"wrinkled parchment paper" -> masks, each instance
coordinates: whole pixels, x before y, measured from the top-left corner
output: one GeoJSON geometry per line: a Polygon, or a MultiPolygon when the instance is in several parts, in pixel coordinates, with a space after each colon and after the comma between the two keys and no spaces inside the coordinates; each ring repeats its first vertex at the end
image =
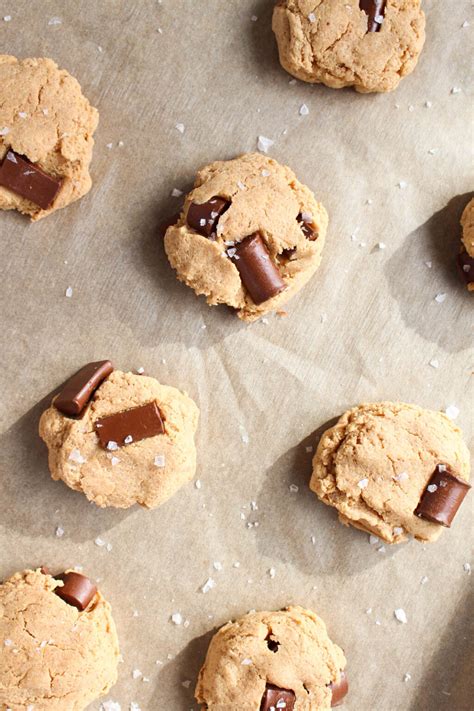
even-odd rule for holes
{"type": "Polygon", "coordinates": [[[77,77],[101,116],[92,168],[94,187],[85,199],[34,226],[18,214],[0,214],[2,254],[1,305],[3,346],[1,455],[0,579],[26,567],[47,564],[55,570],[82,564],[113,604],[124,659],[118,683],[109,696],[127,710],[132,700],[148,711],[198,709],[191,692],[214,628],[252,608],[273,609],[295,602],[318,611],[347,655],[351,687],[347,711],[464,711],[472,698],[471,608],[469,604],[472,497],[466,501],[452,528],[432,547],[414,543],[393,548],[370,545],[368,535],[339,525],[335,512],[320,503],[308,489],[312,449],[327,422],[359,401],[399,399],[435,409],[457,404],[460,424],[471,438],[472,302],[454,270],[460,215],[473,190],[470,78],[472,27],[461,27],[469,17],[470,2],[426,2],[428,41],[416,71],[393,94],[368,96],[289,82],[279,65],[270,27],[272,0],[80,0],[0,0],[0,51],[20,56],[50,56],[77,77]],[[275,140],[270,155],[290,165],[326,206],[332,220],[320,272],[288,308],[289,316],[246,327],[224,308],[210,308],[176,280],[166,260],[156,227],[181,206],[170,190],[189,188],[200,165],[255,149],[258,134],[275,140]],[[118,369],[144,368],[147,373],[187,391],[200,405],[198,488],[191,483],[159,510],[101,510],[48,476],[45,447],[37,435],[38,418],[55,387],[87,361],[110,357],[118,369]],[[406,610],[407,625],[393,618],[397,607],[406,610]],[[217,584],[206,594],[200,590],[210,576],[217,584]],[[169,618],[178,611],[186,624],[174,625],[169,618]],[[302,103],[310,108],[307,116],[298,115],[302,103]]]}

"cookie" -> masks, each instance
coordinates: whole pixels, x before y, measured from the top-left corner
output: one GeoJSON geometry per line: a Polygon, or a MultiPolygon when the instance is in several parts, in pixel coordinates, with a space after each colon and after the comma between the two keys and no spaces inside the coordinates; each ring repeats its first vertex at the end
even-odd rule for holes
{"type": "Polygon", "coordinates": [[[474,197],[467,205],[463,212],[461,220],[462,232],[462,242],[460,252],[458,258],[458,265],[462,276],[470,292],[474,292],[474,197]]]}
{"type": "Polygon", "coordinates": [[[316,3],[312,0],[280,0],[275,6],[273,16],[273,29],[277,39],[280,61],[284,69],[297,78],[309,83],[322,83],[333,88],[352,86],[359,92],[387,92],[395,89],[402,78],[414,70],[425,41],[425,16],[421,9],[421,0],[321,0],[316,3]]]}
{"type": "Polygon", "coordinates": [[[328,222],[327,213],[308,188],[301,184],[290,169],[261,154],[247,154],[233,160],[212,163],[198,172],[193,190],[187,195],[182,213],[176,223],[167,229],[164,243],[167,256],[179,279],[192,288],[199,295],[205,295],[209,305],[226,304],[236,310],[239,317],[246,321],[253,321],[273,310],[278,309],[304,286],[319,266],[328,222]]]}
{"type": "Polygon", "coordinates": [[[15,711],[82,711],[94,700],[106,694],[117,680],[117,670],[120,657],[117,635],[109,604],[86,577],[73,571],[67,572],[57,580],[43,570],[28,570],[14,575],[0,586],[0,709],[15,711]]]}
{"type": "Polygon", "coordinates": [[[171,497],[178,489],[193,478],[196,468],[196,453],[194,441],[199,411],[193,400],[173,387],[163,385],[153,378],[114,370],[109,360],[87,365],[68,381],[41,417],[39,431],[49,450],[49,466],[53,480],[61,480],[71,488],[84,493],[88,499],[101,507],[127,508],[137,503],[146,508],[155,508],[171,497]]]}
{"type": "Polygon", "coordinates": [[[94,142],[93,135],[98,123],[98,113],[83,95],[79,83],[66,71],[58,68],[53,60],[45,58],[20,60],[8,55],[0,55],[0,81],[1,91],[0,114],[0,210],[17,210],[37,220],[79,199],[89,191],[91,184],[89,170],[94,142]]]}
{"type": "Polygon", "coordinates": [[[253,612],[234,622],[228,623],[217,632],[211,641],[204,664],[199,674],[195,695],[202,708],[211,711],[236,711],[243,708],[249,711],[283,709],[290,711],[322,711],[338,704],[349,688],[344,670],[346,661],[342,650],[330,640],[324,622],[314,613],[301,607],[289,607],[284,610],[273,612],[253,612]]]}
{"type": "Polygon", "coordinates": [[[337,508],[341,522],[371,533],[389,543],[399,543],[412,536],[421,541],[432,542],[438,538],[444,526],[449,526],[469,488],[470,458],[460,430],[446,415],[404,403],[381,402],[372,404],[363,404],[345,412],[335,426],[323,433],[313,460],[313,470],[310,487],[324,503],[337,508]]]}

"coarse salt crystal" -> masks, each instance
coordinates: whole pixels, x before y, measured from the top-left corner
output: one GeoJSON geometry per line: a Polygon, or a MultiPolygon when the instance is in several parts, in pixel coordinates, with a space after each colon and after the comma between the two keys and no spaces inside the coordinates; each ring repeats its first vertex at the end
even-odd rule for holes
{"type": "Polygon", "coordinates": [[[214,561],[213,566],[216,571],[221,571],[223,568],[223,566],[221,562],[219,561],[214,561]]]}
{"type": "Polygon", "coordinates": [[[276,574],[276,570],[273,567],[268,570],[268,574],[271,579],[274,579],[276,574]]]}
{"type": "Polygon", "coordinates": [[[196,480],[195,484],[195,488],[199,490],[200,489],[202,488],[202,484],[200,480],[198,480],[200,479],[196,480]]]}
{"type": "Polygon", "coordinates": [[[4,645],[8,647],[13,645],[13,641],[10,639],[5,639],[4,641],[4,645]]]}
{"type": "Polygon", "coordinates": [[[463,566],[464,571],[469,575],[471,575],[471,566],[470,564],[466,562],[463,566]]]}
{"type": "Polygon", "coordinates": [[[112,451],[117,451],[119,448],[117,442],[113,441],[109,441],[106,446],[107,450],[112,451]]]}
{"type": "Polygon", "coordinates": [[[398,183],[398,187],[403,190],[407,188],[408,184],[406,181],[403,180],[398,183]]]}
{"type": "Polygon", "coordinates": [[[427,490],[429,493],[433,493],[437,491],[438,487],[437,485],[433,484],[427,486],[427,490]]]}
{"type": "Polygon", "coordinates": [[[301,116],[305,116],[309,114],[309,109],[307,105],[305,104],[304,104],[300,107],[299,112],[299,113],[301,116]]]}
{"type": "Polygon", "coordinates": [[[186,680],[181,683],[184,688],[189,689],[189,688],[191,684],[191,680],[186,680]]]}
{"type": "Polygon", "coordinates": [[[7,127],[3,127],[1,128],[0,129],[0,136],[6,136],[10,131],[11,130],[7,127]]]}
{"type": "Polygon", "coordinates": [[[428,582],[428,577],[426,576],[422,576],[422,578],[420,580],[420,584],[424,585],[425,584],[428,582]]]}
{"type": "Polygon", "coordinates": [[[69,456],[69,460],[79,464],[82,464],[86,462],[86,459],[81,455],[80,450],[76,448],[71,451],[71,452],[69,456]]]}
{"type": "Polygon", "coordinates": [[[3,17],[4,22],[10,22],[12,20],[12,16],[11,15],[7,15],[3,17]]]}
{"type": "Polygon", "coordinates": [[[260,135],[261,136],[258,136],[257,146],[258,150],[264,153],[268,153],[269,148],[270,148],[274,145],[274,141],[264,136],[260,135]]]}
{"type": "Polygon", "coordinates": [[[470,24],[468,20],[465,20],[461,26],[462,28],[466,28],[470,26],[470,24]]]}
{"type": "Polygon", "coordinates": [[[436,359],[431,359],[429,363],[430,366],[436,369],[439,368],[439,361],[436,359]]]}
{"type": "Polygon", "coordinates": [[[175,125],[175,128],[182,134],[184,133],[185,129],[185,128],[184,124],[180,123],[179,123],[175,125]]]}
{"type": "Polygon", "coordinates": [[[450,405],[445,409],[445,413],[448,418],[452,420],[456,419],[458,416],[460,411],[458,407],[454,405],[450,405]]]}
{"type": "Polygon", "coordinates": [[[290,485],[289,486],[289,491],[292,493],[297,493],[299,491],[299,487],[297,485],[293,484],[292,484],[290,485]]]}
{"type": "Polygon", "coordinates": [[[174,197],[181,197],[183,194],[184,193],[180,190],[176,188],[172,188],[174,189],[171,192],[171,196],[174,197]]]}
{"type": "Polygon", "coordinates": [[[369,541],[370,545],[374,545],[379,543],[380,541],[380,540],[377,536],[370,534],[369,537],[369,541]]]}
{"type": "Polygon", "coordinates": [[[393,528],[393,534],[397,536],[400,535],[402,535],[404,532],[404,528],[399,526],[397,526],[393,528]]]}
{"type": "Polygon", "coordinates": [[[58,17],[53,17],[48,22],[48,24],[49,26],[53,26],[62,24],[62,20],[58,17]]]}
{"type": "Polygon", "coordinates": [[[248,658],[244,658],[246,659],[242,660],[241,664],[244,665],[248,666],[252,664],[252,660],[248,658]]]}
{"type": "Polygon", "coordinates": [[[204,594],[208,592],[216,586],[215,582],[212,578],[208,578],[206,582],[201,588],[202,593],[204,593],[204,594]]]}
{"type": "Polygon", "coordinates": [[[433,104],[432,103],[431,101],[426,101],[425,103],[425,107],[427,108],[431,108],[433,104]]]}
{"type": "Polygon", "coordinates": [[[101,547],[105,546],[105,541],[99,537],[97,537],[94,542],[96,546],[101,547]]]}
{"type": "Polygon", "coordinates": [[[451,90],[451,94],[457,94],[462,92],[462,89],[459,87],[453,87],[451,90]]]}
{"type": "Polygon", "coordinates": [[[181,625],[183,621],[183,619],[182,615],[178,612],[171,614],[171,621],[176,625],[181,625]]]}
{"type": "Polygon", "coordinates": [[[314,23],[316,21],[316,17],[315,13],[311,12],[308,16],[308,19],[310,23],[314,23]]]}
{"type": "Polygon", "coordinates": [[[156,455],[154,459],[154,465],[157,467],[161,468],[165,467],[165,455],[156,455]]]}
{"type": "Polygon", "coordinates": [[[65,290],[65,295],[67,298],[71,298],[73,294],[73,290],[72,287],[67,287],[66,292],[65,290]]]}
{"type": "Polygon", "coordinates": [[[405,624],[407,623],[407,617],[405,612],[402,608],[398,608],[394,610],[394,615],[395,617],[400,623],[405,624]]]}
{"type": "Polygon", "coordinates": [[[142,677],[143,676],[141,671],[137,669],[135,669],[132,671],[132,675],[133,679],[137,679],[142,677]]]}
{"type": "Polygon", "coordinates": [[[383,250],[387,248],[386,247],[385,243],[382,242],[378,242],[376,246],[377,246],[379,250],[383,250]]]}
{"type": "Polygon", "coordinates": [[[364,489],[368,486],[369,480],[366,478],[365,478],[361,480],[357,484],[360,489],[364,489]]]}
{"type": "Polygon", "coordinates": [[[109,700],[111,701],[106,701],[102,702],[101,707],[100,706],[101,711],[121,711],[121,705],[117,702],[113,701],[109,700]]]}
{"type": "Polygon", "coordinates": [[[21,111],[19,113],[18,111],[18,116],[23,119],[26,119],[28,116],[27,112],[21,111]]]}
{"type": "Polygon", "coordinates": [[[261,171],[261,175],[264,177],[269,177],[270,175],[270,171],[269,171],[265,169],[261,171]]]}
{"type": "Polygon", "coordinates": [[[140,375],[144,373],[144,369],[143,367],[139,367],[136,372],[140,375]]]}
{"type": "Polygon", "coordinates": [[[446,300],[447,296],[447,293],[439,293],[435,296],[434,300],[438,303],[442,303],[446,300]]]}
{"type": "Polygon", "coordinates": [[[55,531],[55,535],[59,538],[64,536],[65,531],[64,530],[61,526],[58,526],[55,531]]]}
{"type": "Polygon", "coordinates": [[[411,674],[407,672],[407,674],[406,672],[403,678],[403,681],[406,682],[410,681],[412,677],[411,678],[411,674]]]}

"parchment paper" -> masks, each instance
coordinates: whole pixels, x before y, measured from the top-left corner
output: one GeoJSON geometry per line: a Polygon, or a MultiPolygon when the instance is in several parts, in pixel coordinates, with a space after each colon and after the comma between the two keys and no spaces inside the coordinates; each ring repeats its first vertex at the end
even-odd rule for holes
{"type": "Polygon", "coordinates": [[[472,603],[469,599],[472,496],[436,545],[411,544],[378,550],[363,533],[339,525],[335,512],[320,503],[308,489],[312,451],[324,426],[348,407],[363,401],[399,399],[439,410],[456,403],[459,423],[471,438],[472,301],[454,271],[460,215],[472,191],[472,102],[469,96],[472,28],[461,26],[469,18],[470,2],[426,2],[428,40],[416,71],[393,94],[369,96],[290,82],[280,66],[270,28],[272,0],[81,0],[0,0],[0,49],[18,56],[50,56],[77,77],[101,116],[92,168],[95,187],[85,199],[35,225],[16,214],[1,214],[3,366],[2,370],[0,579],[26,567],[47,564],[54,570],[78,564],[97,580],[113,607],[124,657],[119,681],[109,696],[127,710],[131,701],[150,711],[198,709],[191,693],[214,628],[252,608],[273,609],[295,602],[318,611],[347,655],[351,687],[347,711],[463,711],[472,699],[472,603]],[[200,165],[255,149],[258,134],[275,140],[271,155],[292,167],[329,210],[331,222],[323,263],[315,278],[288,307],[289,316],[246,327],[223,307],[212,309],[177,281],[166,260],[156,227],[181,204],[169,195],[173,187],[188,189],[200,165]],[[85,362],[108,357],[121,369],[138,368],[189,393],[200,405],[198,489],[191,483],[159,510],[102,511],[48,476],[45,447],[37,435],[37,422],[51,391],[85,362]],[[169,617],[177,611],[190,624],[175,626],[169,617]],[[210,576],[217,584],[206,595],[199,590],[210,576]],[[408,624],[396,622],[394,609],[404,608],[408,624]],[[310,115],[298,115],[303,102],[310,115]]]}

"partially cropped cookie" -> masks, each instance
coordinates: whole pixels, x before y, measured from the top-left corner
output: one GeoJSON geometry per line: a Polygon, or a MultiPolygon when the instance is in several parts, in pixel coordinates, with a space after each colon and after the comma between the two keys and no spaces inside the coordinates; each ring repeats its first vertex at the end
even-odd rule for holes
{"type": "Polygon", "coordinates": [[[37,220],[79,199],[89,191],[91,184],[89,170],[94,142],[93,135],[98,123],[98,112],[83,95],[79,83],[66,71],[60,68],[49,58],[19,60],[10,55],[0,55],[0,210],[17,210],[37,220]]]}
{"type": "Polygon", "coordinates": [[[187,195],[183,210],[176,224],[168,227],[165,237],[165,248],[168,258],[178,277],[199,295],[205,295],[209,305],[226,304],[236,310],[239,317],[246,321],[252,321],[273,310],[278,309],[305,285],[319,266],[328,222],[327,213],[308,188],[300,183],[290,169],[265,156],[258,154],[247,154],[233,160],[212,163],[198,172],[194,189],[187,195]]]}
{"type": "Polygon", "coordinates": [[[231,711],[241,709],[252,711],[273,711],[278,708],[287,711],[323,711],[337,705],[347,693],[348,683],[344,671],[346,661],[342,650],[330,640],[324,622],[314,613],[301,607],[290,607],[284,610],[273,612],[253,612],[234,622],[228,623],[218,631],[211,641],[204,664],[200,671],[195,696],[204,711],[231,711]]]}
{"type": "Polygon", "coordinates": [[[193,478],[196,468],[196,451],[194,441],[199,411],[193,400],[175,388],[163,385],[154,378],[115,370],[109,360],[86,365],[65,384],[48,409],[43,414],[40,421],[40,435],[48,446],[50,471],[53,479],[64,481],[70,488],[83,492],[89,500],[102,507],[127,508],[137,503],[147,508],[155,508],[168,499],[182,486],[193,478]]]}
{"type": "Polygon", "coordinates": [[[462,275],[470,292],[474,292],[474,197],[467,205],[464,211],[461,219],[462,233],[462,242],[460,252],[458,259],[458,264],[462,275]]]}
{"type": "Polygon", "coordinates": [[[120,657],[117,635],[109,604],[86,576],[70,571],[56,578],[41,570],[27,570],[13,576],[0,585],[0,708],[15,711],[83,711],[93,701],[106,694],[117,680],[117,670],[120,657]]]}
{"type": "Polygon", "coordinates": [[[337,509],[341,522],[374,534],[388,543],[399,543],[412,536],[421,541],[431,542],[437,539],[444,527],[449,527],[469,489],[470,458],[460,430],[446,415],[404,403],[381,402],[361,405],[346,412],[335,425],[323,434],[313,460],[313,471],[310,487],[323,502],[337,509]]]}
{"type": "Polygon", "coordinates": [[[421,9],[421,0],[321,0],[316,3],[312,0],[279,0],[275,7],[273,17],[273,28],[277,40],[281,65],[291,74],[301,80],[312,83],[322,83],[333,88],[352,86],[359,92],[387,92],[396,88],[402,78],[414,70],[425,41],[425,16],[421,9]]]}

